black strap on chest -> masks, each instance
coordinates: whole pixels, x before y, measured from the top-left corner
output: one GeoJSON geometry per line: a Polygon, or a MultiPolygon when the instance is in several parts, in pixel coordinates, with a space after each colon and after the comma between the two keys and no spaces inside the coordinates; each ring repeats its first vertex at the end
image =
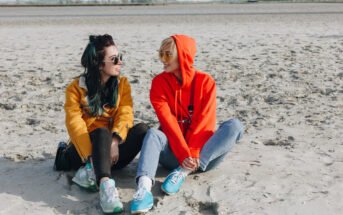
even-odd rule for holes
{"type": "Polygon", "coordinates": [[[188,107],[188,111],[189,111],[190,118],[192,118],[194,109],[194,94],[195,82],[197,73],[196,70],[191,84],[190,104],[188,107]]]}
{"type": "MultiPolygon", "coordinates": [[[[188,122],[190,123],[193,115],[194,109],[194,92],[195,88],[196,76],[197,72],[195,70],[195,73],[191,83],[190,101],[190,103],[187,109],[188,109],[189,114],[187,112],[179,102],[178,100],[178,104],[184,112],[188,115],[189,119],[187,119],[182,121],[188,122]]],[[[168,84],[170,89],[173,91],[173,89],[171,85],[168,80],[169,79],[165,79],[167,84],[168,84]]]]}

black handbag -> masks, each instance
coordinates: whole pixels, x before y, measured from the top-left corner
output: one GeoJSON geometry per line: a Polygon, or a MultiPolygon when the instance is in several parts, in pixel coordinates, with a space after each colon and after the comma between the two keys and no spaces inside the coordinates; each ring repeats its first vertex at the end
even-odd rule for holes
{"type": "Polygon", "coordinates": [[[71,168],[69,164],[69,159],[67,155],[67,152],[68,144],[64,142],[60,142],[58,145],[53,169],[56,171],[69,171],[71,168]]]}

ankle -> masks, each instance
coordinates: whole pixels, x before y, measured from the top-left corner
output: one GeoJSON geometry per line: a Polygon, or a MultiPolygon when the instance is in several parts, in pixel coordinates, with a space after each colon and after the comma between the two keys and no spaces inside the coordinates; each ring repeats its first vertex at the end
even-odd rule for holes
{"type": "Polygon", "coordinates": [[[107,177],[102,177],[100,180],[99,184],[101,185],[103,182],[111,178],[107,177]]]}
{"type": "Polygon", "coordinates": [[[193,170],[189,170],[184,168],[180,166],[180,171],[185,177],[189,175],[192,171],[193,170]]]}
{"type": "Polygon", "coordinates": [[[149,192],[151,191],[152,183],[152,179],[147,176],[144,175],[144,176],[139,177],[138,185],[138,189],[139,188],[145,187],[149,192]]]}

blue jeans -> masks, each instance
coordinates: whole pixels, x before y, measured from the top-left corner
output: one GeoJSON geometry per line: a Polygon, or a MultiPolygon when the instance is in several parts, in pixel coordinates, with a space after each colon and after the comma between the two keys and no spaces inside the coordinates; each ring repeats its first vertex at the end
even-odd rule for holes
{"type": "MultiPolygon", "coordinates": [[[[176,157],[170,147],[166,135],[162,131],[152,128],[147,133],[143,141],[142,149],[140,154],[138,170],[136,176],[136,182],[139,177],[144,175],[149,177],[154,181],[157,168],[159,163],[166,168],[171,170],[176,168],[180,165],[176,157]]],[[[241,138],[243,134],[243,125],[238,119],[234,118],[222,123],[218,129],[203,146],[199,155],[199,159],[200,165],[199,170],[204,172],[212,169],[218,165],[232,148],[241,138]]]]}

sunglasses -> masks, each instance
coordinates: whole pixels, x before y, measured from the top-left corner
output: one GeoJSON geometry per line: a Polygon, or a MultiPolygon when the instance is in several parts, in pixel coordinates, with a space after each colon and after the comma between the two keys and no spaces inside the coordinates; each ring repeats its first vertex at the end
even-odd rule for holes
{"type": "Polygon", "coordinates": [[[169,62],[172,58],[173,56],[169,51],[167,52],[168,51],[162,52],[164,51],[159,51],[159,57],[162,61],[162,57],[163,58],[167,61],[169,62]]]}
{"type": "Polygon", "coordinates": [[[105,62],[113,62],[116,66],[119,62],[119,60],[122,61],[123,56],[122,58],[122,54],[119,54],[112,59],[113,60],[107,61],[102,61],[105,62]]]}

